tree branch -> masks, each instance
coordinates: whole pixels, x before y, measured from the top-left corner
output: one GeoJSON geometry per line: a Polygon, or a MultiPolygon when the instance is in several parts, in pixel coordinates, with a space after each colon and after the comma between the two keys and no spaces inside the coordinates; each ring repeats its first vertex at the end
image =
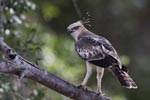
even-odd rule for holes
{"type": "Polygon", "coordinates": [[[42,69],[35,65],[23,58],[19,55],[11,48],[0,38],[0,48],[2,52],[4,60],[0,62],[0,72],[5,73],[13,74],[17,75],[21,78],[25,77],[26,78],[33,80],[45,86],[58,92],[59,93],[64,95],[75,100],[111,100],[107,98],[102,96],[99,96],[94,92],[88,90],[84,90],[77,87],[67,82],[52,74],[42,69]]]}

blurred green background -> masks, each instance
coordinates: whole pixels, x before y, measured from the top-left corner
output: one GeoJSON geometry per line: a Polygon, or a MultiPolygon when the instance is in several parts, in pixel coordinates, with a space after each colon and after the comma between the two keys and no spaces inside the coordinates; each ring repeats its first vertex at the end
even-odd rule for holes
{"type": "MultiPolygon", "coordinates": [[[[48,71],[75,85],[79,85],[84,77],[86,71],[84,61],[79,58],[75,52],[74,47],[74,41],[71,36],[66,34],[66,27],[79,19],[71,0],[5,0],[0,0],[0,36],[4,38],[6,43],[15,49],[20,55],[29,60],[41,66],[48,71]]],[[[144,100],[150,98],[150,78],[149,80],[150,72],[150,6],[150,0],[81,0],[77,0],[78,5],[80,8],[83,15],[87,12],[90,12],[91,16],[91,23],[92,27],[88,27],[88,29],[95,33],[96,33],[109,39],[116,49],[117,50],[123,64],[127,65],[131,76],[136,82],[138,84],[139,88],[135,90],[129,90],[121,87],[119,83],[113,76],[110,72],[106,70],[104,76],[102,83],[102,89],[105,94],[110,97],[114,100],[144,100]]],[[[70,99],[59,94],[54,91],[34,82],[30,80],[26,79],[19,80],[16,76],[12,75],[0,74],[0,100],[70,100],[70,99]]],[[[94,69],[94,73],[88,84],[88,88],[96,92],[96,73],[94,69]]]]}

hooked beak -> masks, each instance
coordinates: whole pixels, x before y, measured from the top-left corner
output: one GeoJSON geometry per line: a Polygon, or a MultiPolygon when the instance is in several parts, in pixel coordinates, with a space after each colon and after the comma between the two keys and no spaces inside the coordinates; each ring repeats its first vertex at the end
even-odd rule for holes
{"type": "Polygon", "coordinates": [[[73,30],[67,29],[67,33],[70,34],[74,32],[73,30]]]}

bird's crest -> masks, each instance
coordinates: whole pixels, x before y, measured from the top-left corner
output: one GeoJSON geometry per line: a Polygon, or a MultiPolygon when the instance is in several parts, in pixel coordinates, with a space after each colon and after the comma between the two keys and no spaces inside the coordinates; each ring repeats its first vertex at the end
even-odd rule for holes
{"type": "Polygon", "coordinates": [[[87,26],[91,27],[90,20],[91,15],[89,14],[91,13],[87,12],[86,13],[84,17],[83,16],[81,20],[82,24],[87,26]]]}

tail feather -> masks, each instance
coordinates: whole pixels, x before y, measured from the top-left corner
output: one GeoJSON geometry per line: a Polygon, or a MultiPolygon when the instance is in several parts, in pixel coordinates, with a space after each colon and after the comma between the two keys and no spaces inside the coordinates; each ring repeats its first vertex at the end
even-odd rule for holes
{"type": "Polygon", "coordinates": [[[111,70],[113,73],[117,78],[122,86],[123,86],[130,89],[134,89],[138,88],[138,87],[134,81],[132,79],[127,73],[127,72],[124,71],[117,66],[113,67],[112,66],[111,70]]]}

